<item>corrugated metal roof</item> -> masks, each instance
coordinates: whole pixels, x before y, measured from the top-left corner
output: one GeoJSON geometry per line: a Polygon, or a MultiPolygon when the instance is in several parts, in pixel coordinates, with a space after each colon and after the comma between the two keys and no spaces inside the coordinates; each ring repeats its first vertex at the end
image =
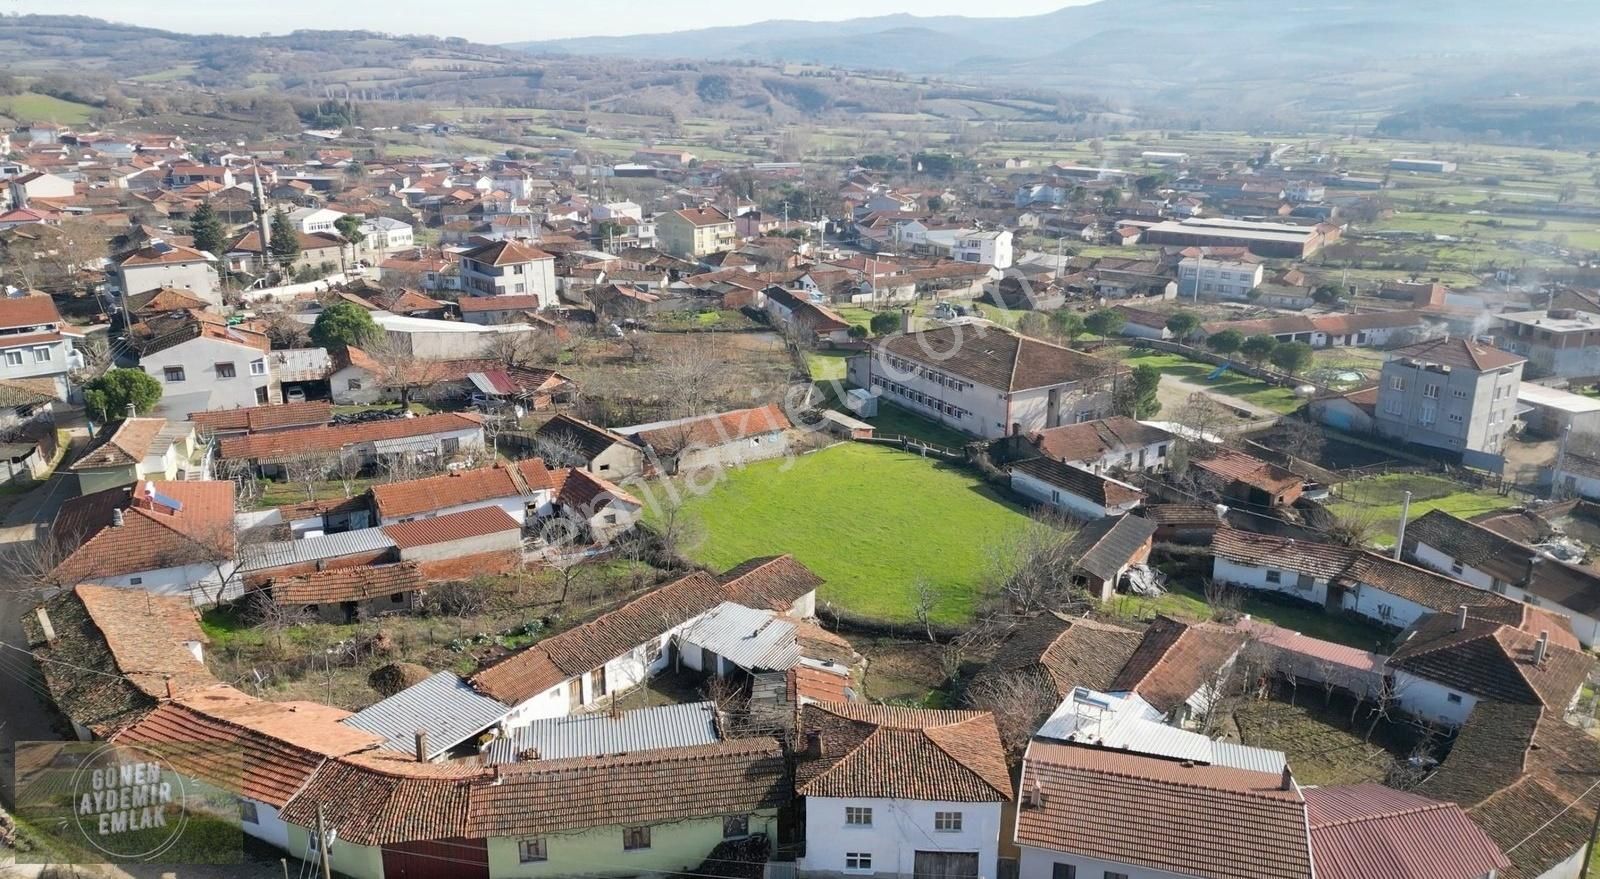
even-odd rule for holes
{"type": "Polygon", "coordinates": [[[296,540],[272,542],[245,549],[239,570],[244,573],[265,569],[340,557],[391,548],[397,544],[380,528],[368,528],[333,534],[328,534],[296,540]]]}
{"type": "Polygon", "coordinates": [[[1037,732],[1040,737],[1154,756],[1253,771],[1273,773],[1281,772],[1287,761],[1282,752],[1213,740],[1201,734],[1166,725],[1160,713],[1137,695],[1106,694],[1080,687],[1067,697],[1037,732]]]}
{"type": "Polygon", "coordinates": [[[413,753],[415,749],[415,735],[419,730],[428,732],[428,757],[432,759],[496,723],[509,712],[509,708],[496,700],[479,694],[457,675],[442,671],[341,721],[346,725],[383,736],[385,749],[413,753]]]}
{"type": "Polygon", "coordinates": [[[792,667],[801,659],[795,626],[775,612],[750,608],[729,602],[724,602],[702,616],[677,636],[683,641],[714,652],[747,671],[782,671],[792,667]]]}
{"type": "Polygon", "coordinates": [[[630,710],[619,716],[592,714],[538,720],[494,741],[485,752],[485,760],[492,764],[515,762],[525,759],[556,759],[628,753],[711,744],[719,740],[713,702],[699,702],[630,710]]]}

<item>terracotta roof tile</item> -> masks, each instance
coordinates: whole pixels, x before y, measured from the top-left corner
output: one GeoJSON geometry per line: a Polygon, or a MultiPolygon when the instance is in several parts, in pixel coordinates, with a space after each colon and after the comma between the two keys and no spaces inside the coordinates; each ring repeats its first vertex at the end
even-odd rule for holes
{"type": "Polygon", "coordinates": [[[158,482],[112,488],[67,501],[58,512],[53,529],[56,538],[76,547],[50,574],[57,583],[69,585],[105,577],[231,558],[235,550],[234,523],[234,484],[227,481],[205,482],[158,482]],[[153,486],[156,493],[181,503],[181,509],[175,511],[159,505],[145,496],[146,486],[153,486]],[[123,510],[123,525],[114,525],[116,510],[123,510]]]}
{"type": "Polygon", "coordinates": [[[844,798],[884,798],[952,802],[1000,802],[1012,800],[1012,783],[995,721],[988,712],[920,709],[845,703],[806,704],[800,711],[797,746],[808,749],[799,756],[795,771],[797,795],[844,798]],[[813,737],[819,751],[809,751],[813,737]]]}
{"type": "Polygon", "coordinates": [[[690,447],[712,448],[745,438],[789,430],[792,424],[779,405],[771,404],[766,406],[697,417],[672,424],[632,433],[633,438],[663,454],[673,454],[690,447]]]}
{"type": "Polygon", "coordinates": [[[63,323],[62,318],[52,298],[46,294],[33,292],[24,295],[16,296],[0,296],[0,328],[29,327],[63,323]]]}
{"type": "Polygon", "coordinates": [[[235,431],[256,432],[287,428],[331,424],[333,411],[332,404],[320,400],[276,405],[246,407],[224,410],[211,410],[192,413],[188,417],[199,429],[213,432],[222,431],[235,431]]]}
{"type": "Polygon", "coordinates": [[[1072,618],[1054,613],[1046,613],[1021,624],[1008,636],[982,673],[984,677],[1039,673],[1046,675],[1057,694],[1063,698],[1079,685],[1103,692],[1110,689],[1120,670],[1129,661],[1143,638],[1139,631],[1084,618],[1072,618]]]}
{"type": "Polygon", "coordinates": [[[1436,801],[1408,792],[1371,783],[1307,789],[1304,793],[1311,831],[1312,851],[1319,879],[1374,879],[1378,877],[1429,877],[1433,879],[1475,879],[1512,866],[1492,840],[1455,804],[1436,801]]]}
{"type": "Polygon", "coordinates": [[[1109,508],[1134,504],[1144,499],[1144,492],[1129,484],[1094,473],[1082,467],[1043,457],[1018,462],[1012,466],[1013,471],[1020,472],[1078,497],[1086,499],[1099,506],[1109,508]]]}
{"type": "Polygon", "coordinates": [[[820,587],[826,581],[788,554],[751,559],[725,572],[719,579],[722,584],[726,600],[749,607],[785,612],[800,598],[820,587]]]}
{"type": "Polygon", "coordinates": [[[1022,790],[1042,793],[1042,805],[1022,804],[1017,812],[1016,841],[1023,845],[1201,879],[1311,879],[1312,863],[1305,809],[1299,790],[1282,790],[1282,775],[1167,760],[1135,754],[1034,741],[1023,763],[1022,790]]]}
{"type": "Polygon", "coordinates": [[[1393,350],[1390,359],[1415,360],[1425,363],[1468,368],[1480,371],[1486,371],[1511,366],[1525,362],[1525,358],[1488,346],[1464,339],[1447,337],[1428,341],[1393,350]]]}
{"type": "Polygon", "coordinates": [[[402,550],[433,544],[449,542],[511,531],[520,532],[522,526],[499,506],[485,506],[463,511],[391,525],[383,526],[382,530],[402,550]]]}
{"type": "Polygon", "coordinates": [[[373,486],[371,492],[375,507],[382,518],[399,518],[468,504],[485,503],[553,489],[554,485],[551,474],[541,459],[534,458],[507,465],[498,465],[480,469],[454,471],[438,476],[373,486]]]}
{"type": "Polygon", "coordinates": [[[1245,643],[1245,635],[1228,627],[1211,623],[1189,624],[1159,615],[1146,630],[1138,648],[1113,681],[1109,689],[1115,692],[1134,692],[1162,713],[1170,713],[1184,703],[1217,675],[1245,643]]]}
{"type": "Polygon", "coordinates": [[[1513,703],[1538,704],[1557,712],[1564,710],[1594,667],[1594,660],[1580,649],[1548,643],[1542,663],[1533,663],[1538,637],[1516,627],[1469,617],[1464,627],[1459,627],[1457,614],[1435,613],[1416,622],[1389,659],[1390,666],[1484,699],[1513,703]]]}
{"type": "Polygon", "coordinates": [[[349,445],[477,429],[481,430],[481,422],[472,417],[457,413],[438,413],[414,418],[400,418],[355,424],[323,426],[225,438],[219,441],[219,452],[225,458],[270,461],[303,453],[335,451],[349,445]]]}
{"type": "Polygon", "coordinates": [[[1110,418],[1061,426],[1034,432],[1029,438],[1042,454],[1057,461],[1076,463],[1098,460],[1107,453],[1138,448],[1172,440],[1173,435],[1164,430],[1146,425],[1124,415],[1110,418]]]}
{"type": "Polygon", "coordinates": [[[1118,370],[1114,364],[1076,351],[997,328],[976,329],[958,326],[892,336],[878,345],[878,351],[929,364],[948,374],[1003,391],[1018,391],[1086,380],[1108,375],[1118,370]]]}
{"type": "Polygon", "coordinates": [[[415,591],[427,584],[415,563],[398,564],[362,566],[333,569],[271,580],[269,587],[274,602],[287,605],[305,605],[367,600],[376,597],[415,591]]]}
{"type": "Polygon", "coordinates": [[[152,454],[152,447],[157,437],[166,428],[167,420],[162,418],[126,418],[103,426],[95,441],[68,469],[80,471],[109,467],[136,465],[152,454]]]}

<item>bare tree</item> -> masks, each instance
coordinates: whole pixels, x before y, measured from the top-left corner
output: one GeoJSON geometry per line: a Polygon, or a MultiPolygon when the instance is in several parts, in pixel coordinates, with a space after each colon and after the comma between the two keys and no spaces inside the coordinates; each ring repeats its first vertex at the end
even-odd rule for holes
{"type": "Polygon", "coordinates": [[[918,576],[913,583],[913,593],[914,597],[913,612],[916,619],[923,628],[930,643],[937,643],[932,624],[932,615],[938,604],[944,598],[944,591],[926,577],[918,576]]]}
{"type": "Polygon", "coordinates": [[[265,315],[265,330],[272,348],[276,350],[302,348],[310,346],[309,325],[295,319],[288,313],[280,311],[265,315]]]}
{"type": "Polygon", "coordinates": [[[496,334],[483,346],[481,357],[498,361],[508,368],[536,367],[556,361],[561,346],[554,331],[537,329],[530,332],[509,332],[496,334]]]}
{"type": "Polygon", "coordinates": [[[86,335],[77,342],[75,347],[80,355],[83,365],[68,374],[75,384],[81,385],[99,376],[112,366],[113,360],[109,343],[105,333],[97,333],[90,335],[86,335]]]}
{"type": "Polygon", "coordinates": [[[264,630],[270,635],[280,655],[284,649],[283,632],[309,621],[311,617],[305,606],[281,604],[268,591],[258,589],[250,593],[243,603],[242,618],[250,625],[264,630]]]}
{"type": "Polygon", "coordinates": [[[488,610],[493,600],[493,591],[487,584],[476,581],[455,580],[437,584],[427,590],[423,600],[423,608],[426,613],[461,618],[480,614],[488,610]]]}
{"type": "Polygon", "coordinates": [[[34,539],[16,541],[0,546],[0,593],[8,593],[24,597],[37,597],[52,588],[74,584],[60,582],[56,571],[78,548],[80,541],[66,533],[43,533],[34,539]]]}
{"type": "Polygon", "coordinates": [[[1279,424],[1278,430],[1273,437],[1273,442],[1277,449],[1294,458],[1313,463],[1320,460],[1325,444],[1326,438],[1320,427],[1309,422],[1298,418],[1285,418],[1279,424]]]}
{"type": "Polygon", "coordinates": [[[1062,516],[1044,514],[1028,525],[991,544],[987,577],[994,587],[993,592],[1003,597],[1005,612],[1026,615],[1048,610],[1066,610],[1083,602],[1072,595],[1072,574],[1078,561],[1073,545],[1077,532],[1076,526],[1062,516]]]}
{"type": "Polygon", "coordinates": [[[376,381],[383,390],[397,394],[401,408],[408,408],[414,396],[429,389],[437,390],[446,373],[445,362],[431,358],[418,358],[405,347],[386,337],[365,349],[377,367],[376,381]]]}
{"type": "Polygon", "coordinates": [[[1362,547],[1367,545],[1377,530],[1377,519],[1372,513],[1364,511],[1353,511],[1335,515],[1332,522],[1324,530],[1330,541],[1335,544],[1352,547],[1362,547]]]}
{"type": "Polygon", "coordinates": [[[966,692],[966,702],[974,708],[989,711],[994,717],[1000,733],[1001,740],[1013,762],[1018,761],[1041,722],[1057,707],[1061,699],[1051,682],[1042,674],[1021,673],[980,677],[966,692]]]}
{"type": "Polygon", "coordinates": [[[320,487],[340,464],[341,453],[312,450],[308,450],[290,456],[279,462],[283,469],[287,480],[300,485],[304,488],[307,502],[315,501],[320,487]]]}
{"type": "Polygon", "coordinates": [[[687,498],[674,486],[667,484],[660,487],[664,490],[659,495],[647,491],[646,505],[653,509],[654,515],[650,529],[655,535],[658,554],[657,563],[663,567],[675,568],[684,566],[687,551],[698,544],[705,534],[703,522],[687,508],[687,498]]]}
{"type": "Polygon", "coordinates": [[[1231,623],[1239,618],[1243,600],[1241,590],[1230,586],[1227,583],[1207,578],[1204,583],[1204,593],[1206,601],[1211,610],[1212,619],[1218,622],[1231,623]]]}
{"type": "Polygon", "coordinates": [[[587,463],[587,457],[583,452],[577,438],[571,433],[549,431],[544,433],[536,433],[533,442],[535,453],[550,467],[581,467],[587,463]]]}

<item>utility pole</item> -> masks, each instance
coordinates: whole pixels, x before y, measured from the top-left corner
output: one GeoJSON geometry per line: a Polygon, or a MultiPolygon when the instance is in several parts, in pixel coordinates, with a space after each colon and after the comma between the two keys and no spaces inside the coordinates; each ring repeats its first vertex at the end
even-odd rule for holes
{"type": "Polygon", "coordinates": [[[319,803],[317,810],[318,851],[321,863],[323,879],[332,879],[331,856],[331,846],[326,826],[325,807],[319,803]]]}
{"type": "Polygon", "coordinates": [[[1596,806],[1595,814],[1590,827],[1584,851],[1583,865],[1578,879],[1588,879],[1590,866],[1594,856],[1595,837],[1600,831],[1600,806],[1596,806]]]}
{"type": "Polygon", "coordinates": [[[1401,515],[1398,527],[1393,557],[1397,561],[1401,559],[1405,534],[1408,522],[1409,508],[1412,497],[1412,491],[1405,491],[1404,495],[1401,515]]]}

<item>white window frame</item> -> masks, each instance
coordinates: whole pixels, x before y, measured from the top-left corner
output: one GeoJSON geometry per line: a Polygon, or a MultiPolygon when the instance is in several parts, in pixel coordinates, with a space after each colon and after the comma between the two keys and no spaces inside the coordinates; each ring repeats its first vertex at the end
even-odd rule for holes
{"type": "Polygon", "coordinates": [[[869,828],[873,826],[873,807],[845,806],[845,826],[850,827],[856,827],[869,828]]]}

